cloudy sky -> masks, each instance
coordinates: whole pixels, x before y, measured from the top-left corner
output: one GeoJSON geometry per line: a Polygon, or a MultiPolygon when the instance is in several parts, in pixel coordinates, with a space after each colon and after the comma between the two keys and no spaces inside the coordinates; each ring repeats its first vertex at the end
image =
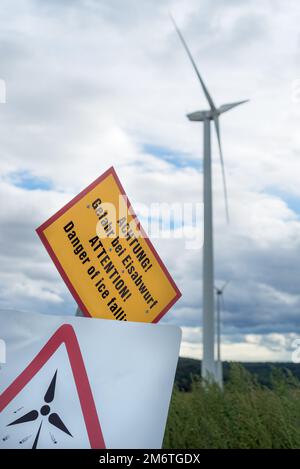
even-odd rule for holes
{"type": "MultiPolygon", "coordinates": [[[[216,284],[230,281],[225,294],[225,309],[222,313],[223,357],[230,360],[291,360],[292,342],[300,333],[300,134],[298,130],[300,117],[300,8],[298,0],[187,0],[183,2],[176,0],[76,0],[72,1],[2,0],[0,22],[0,78],[6,82],[6,103],[0,104],[0,195],[1,199],[0,222],[0,307],[55,314],[74,314],[75,303],[35,233],[34,229],[110,166],[114,165],[133,205],[156,203],[202,203],[202,126],[186,120],[185,114],[208,106],[168,16],[168,12],[172,11],[189,45],[211,93],[218,104],[249,98],[250,102],[224,115],[221,122],[223,146],[227,172],[231,224],[226,224],[220,169],[215,138],[213,144],[214,201],[216,284]]],[[[183,293],[182,298],[162,321],[183,326],[182,355],[201,357],[201,310],[202,250],[187,249],[184,239],[173,238],[152,240],[183,293]]],[[[200,219],[195,230],[203,230],[200,219]]]]}

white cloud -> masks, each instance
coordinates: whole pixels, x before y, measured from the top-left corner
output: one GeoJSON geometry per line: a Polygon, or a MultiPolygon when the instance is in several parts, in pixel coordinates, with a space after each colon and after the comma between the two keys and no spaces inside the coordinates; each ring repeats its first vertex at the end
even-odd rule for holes
{"type": "MultiPolygon", "coordinates": [[[[276,351],[270,342],[253,344],[244,337],[295,334],[299,323],[299,270],[300,208],[298,107],[292,97],[292,83],[299,75],[299,11],[297,1],[291,0],[288,9],[279,2],[189,0],[183,3],[176,0],[161,2],[132,0],[55,2],[32,0],[23,0],[17,3],[4,0],[0,22],[1,78],[6,81],[7,103],[0,106],[1,145],[0,174],[1,305],[12,307],[70,314],[74,311],[74,303],[34,232],[36,227],[112,164],[116,167],[132,203],[169,202],[202,202],[201,160],[202,146],[202,127],[189,123],[184,114],[207,106],[198,83],[168,17],[168,10],[172,11],[184,32],[210,90],[218,104],[248,97],[250,102],[222,117],[221,127],[229,190],[231,225],[226,226],[220,169],[215,138],[213,138],[216,269],[217,282],[231,280],[225,295],[225,309],[222,313],[225,359],[287,359],[284,347],[276,351]],[[16,189],[10,174],[23,171],[51,182],[52,191],[16,189]],[[149,152],[149,145],[162,147],[178,161],[177,165],[149,152]]],[[[164,320],[195,329],[183,342],[184,353],[193,355],[199,353],[198,337],[201,325],[201,296],[202,260],[200,251],[187,250],[183,239],[153,240],[182,291],[183,298],[164,320]]]]}

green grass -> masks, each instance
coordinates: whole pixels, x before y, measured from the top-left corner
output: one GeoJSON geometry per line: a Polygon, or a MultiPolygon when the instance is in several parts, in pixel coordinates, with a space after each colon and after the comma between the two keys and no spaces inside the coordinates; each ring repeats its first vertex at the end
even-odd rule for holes
{"type": "Polygon", "coordinates": [[[222,392],[216,385],[202,384],[198,381],[194,381],[191,392],[182,392],[174,388],[164,440],[164,448],[176,448],[180,449],[193,448],[300,448],[300,382],[291,373],[287,373],[275,368],[272,373],[272,387],[267,387],[258,382],[255,375],[249,373],[240,365],[230,365],[229,378],[222,392]]]}

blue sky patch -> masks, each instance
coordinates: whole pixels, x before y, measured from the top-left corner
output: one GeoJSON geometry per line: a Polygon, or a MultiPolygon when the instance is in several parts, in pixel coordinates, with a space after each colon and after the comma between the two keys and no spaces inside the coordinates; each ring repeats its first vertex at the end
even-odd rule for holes
{"type": "Polygon", "coordinates": [[[28,190],[49,190],[52,188],[52,184],[49,180],[35,176],[28,171],[16,171],[18,172],[11,173],[9,177],[10,182],[17,187],[28,190]]]}
{"type": "Polygon", "coordinates": [[[202,162],[199,157],[199,160],[191,157],[188,154],[179,152],[160,146],[149,144],[143,144],[143,152],[150,154],[167,162],[179,168],[190,167],[200,170],[202,167],[202,162]]]}
{"type": "Polygon", "coordinates": [[[294,195],[286,191],[271,187],[267,189],[267,193],[268,193],[277,197],[278,197],[284,201],[288,207],[292,211],[299,216],[300,216],[300,197],[294,195]]]}

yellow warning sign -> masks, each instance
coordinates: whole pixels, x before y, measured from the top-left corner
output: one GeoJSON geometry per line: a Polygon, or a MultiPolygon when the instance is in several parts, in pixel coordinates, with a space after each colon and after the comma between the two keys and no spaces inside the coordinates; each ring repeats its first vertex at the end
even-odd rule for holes
{"type": "Polygon", "coordinates": [[[181,294],[176,285],[140,224],[128,200],[114,168],[111,168],[101,176],[36,230],[52,259],[83,313],[87,316],[138,322],[157,322],[179,298],[181,294]]]}

